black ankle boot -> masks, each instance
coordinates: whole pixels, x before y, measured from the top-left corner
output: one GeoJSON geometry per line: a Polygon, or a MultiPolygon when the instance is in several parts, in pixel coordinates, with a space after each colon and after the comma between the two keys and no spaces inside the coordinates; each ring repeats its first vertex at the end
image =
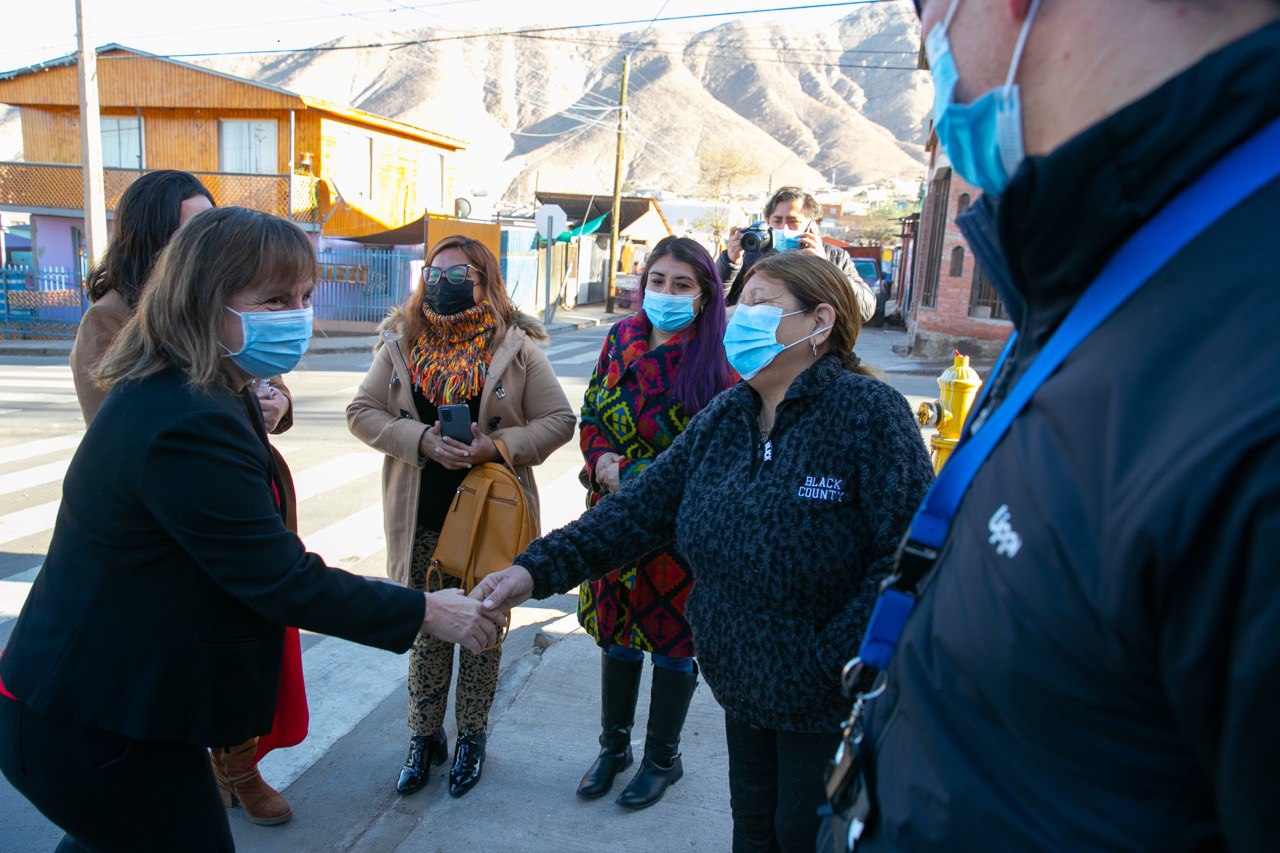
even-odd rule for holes
{"type": "Polygon", "coordinates": [[[682,777],[683,771],[679,749],[680,736],[697,681],[696,674],[685,675],[654,666],[649,714],[644,755],[640,768],[616,801],[619,806],[635,810],[646,808],[659,801],[667,788],[682,777]]]}
{"type": "Polygon", "coordinates": [[[602,732],[599,738],[601,749],[598,757],[582,779],[576,794],[584,799],[595,799],[609,792],[617,774],[632,765],[631,735],[643,665],[643,661],[623,662],[604,653],[602,657],[601,678],[601,691],[602,703],[601,722],[602,732]]]}
{"type": "Polygon", "coordinates": [[[415,736],[411,738],[409,753],[405,763],[400,772],[396,787],[399,794],[406,795],[416,792],[426,785],[429,778],[429,767],[441,765],[447,757],[447,743],[443,727],[431,736],[415,736]]]}
{"type": "Polygon", "coordinates": [[[460,797],[468,792],[480,781],[485,754],[487,739],[485,732],[459,736],[456,746],[454,763],[449,775],[449,794],[455,798],[460,797]]]}

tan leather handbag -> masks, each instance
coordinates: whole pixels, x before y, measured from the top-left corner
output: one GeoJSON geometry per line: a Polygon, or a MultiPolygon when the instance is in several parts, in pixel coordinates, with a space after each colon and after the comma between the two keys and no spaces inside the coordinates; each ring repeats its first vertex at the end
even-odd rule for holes
{"type": "Polygon", "coordinates": [[[460,485],[442,527],[438,543],[428,569],[428,577],[435,572],[451,575],[461,581],[463,591],[468,593],[487,575],[511,566],[515,557],[539,536],[540,521],[533,512],[505,444],[500,440],[494,440],[500,459],[474,467],[460,485]]]}

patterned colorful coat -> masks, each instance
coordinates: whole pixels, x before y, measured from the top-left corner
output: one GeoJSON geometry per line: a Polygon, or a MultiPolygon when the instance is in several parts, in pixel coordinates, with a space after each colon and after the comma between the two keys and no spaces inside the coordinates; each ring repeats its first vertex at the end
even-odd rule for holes
{"type": "MultiPolygon", "coordinates": [[[[607,491],[593,480],[598,457],[609,452],[621,455],[620,480],[624,485],[646,468],[684,430],[690,419],[671,389],[680,368],[685,346],[695,332],[692,327],[651,352],[648,345],[649,322],[639,313],[612,326],[588,386],[583,404],[580,442],[592,491],[588,501],[593,506],[607,491]]],[[[603,648],[613,644],[674,657],[694,657],[691,633],[683,611],[693,582],[690,569],[673,545],[646,554],[635,563],[580,587],[578,615],[581,624],[603,648]]]]}

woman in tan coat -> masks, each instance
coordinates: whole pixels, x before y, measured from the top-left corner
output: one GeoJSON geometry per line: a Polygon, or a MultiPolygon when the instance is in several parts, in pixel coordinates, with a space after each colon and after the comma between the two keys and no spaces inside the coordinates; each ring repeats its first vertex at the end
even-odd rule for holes
{"type": "MultiPolygon", "coordinates": [[[[548,340],[542,324],[518,311],[509,300],[496,258],[481,242],[457,235],[440,241],[429,254],[421,285],[385,324],[372,366],[347,412],[350,431],[368,445],[384,453],[383,496],[389,577],[417,589],[436,589],[441,579],[426,575],[450,501],[471,466],[498,459],[494,438],[504,441],[537,519],[538,499],[532,468],[572,438],[576,418],[539,344],[548,340]],[[473,440],[468,446],[441,435],[438,409],[451,403],[469,406],[473,440]]],[[[427,784],[430,765],[443,763],[448,753],[443,724],[453,666],[453,646],[423,633],[411,650],[409,679],[411,740],[408,757],[396,783],[399,794],[413,793],[427,784]]],[[[487,723],[499,673],[500,647],[477,655],[461,650],[456,710],[458,738],[449,786],[451,795],[461,797],[479,781],[485,754],[487,723]]],[[[458,586],[458,580],[445,575],[444,586],[458,586]]]]}
{"type": "MultiPolygon", "coordinates": [[[[133,316],[155,262],[179,228],[195,215],[214,206],[212,195],[195,176],[179,170],[160,170],[142,175],[125,190],[117,207],[112,238],[101,264],[91,271],[85,285],[92,303],[82,318],[69,359],[78,400],[87,426],[92,422],[108,393],[93,376],[126,323],[133,316]]],[[[271,749],[298,744],[305,736],[307,713],[300,658],[300,645],[296,629],[289,628],[286,636],[287,664],[281,686],[280,710],[273,731],[228,749],[214,749],[211,754],[212,765],[225,805],[242,804],[247,820],[270,826],[288,821],[293,813],[287,801],[260,777],[256,763],[271,749]]],[[[257,395],[267,429],[273,434],[281,434],[293,426],[291,395],[279,375],[257,385],[257,395]]],[[[296,502],[291,475],[279,452],[271,448],[283,487],[278,496],[288,529],[297,532],[296,502]]]]}

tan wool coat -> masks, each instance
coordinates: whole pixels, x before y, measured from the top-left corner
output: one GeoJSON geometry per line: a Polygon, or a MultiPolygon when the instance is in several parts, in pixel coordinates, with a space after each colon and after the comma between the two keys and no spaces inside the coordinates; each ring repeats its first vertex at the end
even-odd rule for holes
{"type": "Polygon", "coordinates": [[[80,323],[69,359],[75,391],[80,404],[86,425],[90,423],[105,399],[107,392],[96,384],[91,375],[101,362],[110,346],[131,317],[132,312],[123,296],[117,291],[111,290],[86,310],[80,323]]]}
{"type": "MultiPolygon", "coordinates": [[[[383,505],[389,579],[405,585],[409,579],[423,461],[419,454],[420,440],[430,426],[421,421],[414,401],[407,361],[409,345],[401,340],[399,318],[393,315],[384,326],[371,368],[347,411],[348,426],[356,438],[387,455],[383,467],[383,505]]],[[[482,432],[505,443],[527,495],[535,518],[539,515],[539,499],[532,469],[573,437],[577,419],[539,343],[548,340],[540,322],[520,313],[494,352],[481,394],[478,425],[482,432]],[[496,417],[498,427],[490,427],[496,417]]]]}

